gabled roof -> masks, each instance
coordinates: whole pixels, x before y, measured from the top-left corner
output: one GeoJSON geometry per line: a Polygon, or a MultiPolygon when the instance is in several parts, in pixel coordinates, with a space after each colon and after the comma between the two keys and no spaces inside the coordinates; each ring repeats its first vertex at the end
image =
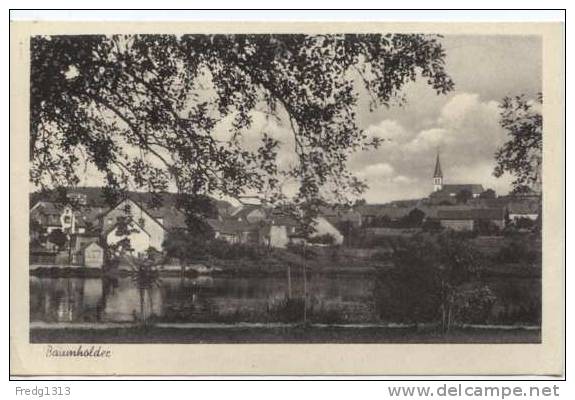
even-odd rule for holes
{"type": "Polygon", "coordinates": [[[247,204],[236,210],[230,215],[239,220],[239,219],[246,220],[247,216],[254,211],[261,210],[266,216],[267,212],[267,211],[263,206],[259,205],[247,204]]]}
{"type": "Polygon", "coordinates": [[[92,242],[83,243],[80,247],[78,251],[82,252],[83,251],[87,248],[91,246],[91,245],[95,245],[101,248],[103,247],[96,241],[90,241],[92,242]]]}
{"type": "Polygon", "coordinates": [[[275,215],[273,216],[272,216],[270,221],[271,225],[280,226],[296,227],[299,225],[297,220],[294,218],[289,216],[283,215],[275,215]]]}
{"type": "Polygon", "coordinates": [[[39,201],[34,204],[30,210],[32,213],[32,211],[41,212],[46,215],[61,215],[63,208],[58,206],[56,203],[49,201],[39,201]]]}
{"type": "Polygon", "coordinates": [[[384,217],[385,216],[391,219],[398,219],[408,215],[415,207],[397,207],[385,205],[372,204],[368,205],[364,205],[358,206],[354,209],[358,212],[363,216],[384,217]]]}
{"type": "Polygon", "coordinates": [[[502,208],[495,208],[493,209],[471,209],[449,210],[447,209],[438,211],[438,218],[444,220],[503,220],[505,215],[505,210],[502,208]]]}
{"type": "MultiPolygon", "coordinates": [[[[136,225],[138,229],[139,229],[145,233],[149,236],[150,236],[150,234],[144,227],[137,223],[134,219],[129,219],[128,224],[136,225]]],[[[103,232],[104,236],[106,236],[111,232],[118,228],[119,223],[115,223],[111,225],[103,232]]]]}
{"type": "Polygon", "coordinates": [[[164,206],[164,207],[148,209],[149,214],[157,220],[161,218],[161,224],[164,228],[168,230],[175,229],[182,229],[187,228],[186,217],[184,213],[172,206],[164,206]]]}
{"type": "Polygon", "coordinates": [[[468,191],[475,195],[484,192],[484,187],[480,184],[443,184],[441,190],[433,193],[433,195],[456,194],[464,190],[468,191]]]}
{"type": "Polygon", "coordinates": [[[211,226],[214,231],[225,234],[237,234],[237,233],[253,231],[259,229],[259,225],[243,221],[238,221],[234,219],[224,219],[220,220],[216,219],[207,219],[207,223],[211,226]]]}
{"type": "Polygon", "coordinates": [[[538,214],[540,211],[540,205],[536,202],[525,201],[523,202],[512,202],[507,205],[507,209],[510,214],[538,214]]]}
{"type": "MultiPolygon", "coordinates": [[[[106,202],[104,195],[103,187],[83,187],[82,186],[65,188],[68,194],[80,194],[86,196],[86,205],[90,207],[100,207],[109,208],[110,204],[106,202]]],[[[50,201],[57,200],[57,190],[49,190],[42,192],[36,192],[30,193],[30,204],[34,204],[41,200],[50,201]]],[[[151,195],[146,192],[128,191],[123,193],[129,198],[139,203],[145,203],[149,202],[151,195]]],[[[175,206],[178,198],[179,194],[170,192],[158,193],[161,200],[162,206],[175,206]]],[[[228,201],[213,199],[212,200],[218,209],[222,211],[231,209],[231,205],[228,201]]]]}
{"type": "Polygon", "coordinates": [[[129,201],[135,205],[140,210],[146,214],[153,220],[158,224],[163,227],[163,224],[159,221],[158,221],[157,217],[151,214],[150,210],[144,207],[139,203],[133,199],[129,198],[124,198],[113,207],[112,207],[103,214],[104,218],[105,217],[111,212],[117,209],[123,204],[128,201],[129,201]]]}

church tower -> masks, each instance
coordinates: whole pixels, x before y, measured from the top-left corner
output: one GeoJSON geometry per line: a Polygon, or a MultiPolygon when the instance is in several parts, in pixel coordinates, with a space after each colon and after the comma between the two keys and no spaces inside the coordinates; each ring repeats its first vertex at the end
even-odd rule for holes
{"type": "Polygon", "coordinates": [[[436,159],[436,163],[433,178],[433,182],[434,192],[440,191],[442,189],[443,185],[443,176],[440,162],[439,153],[438,151],[436,159]]]}

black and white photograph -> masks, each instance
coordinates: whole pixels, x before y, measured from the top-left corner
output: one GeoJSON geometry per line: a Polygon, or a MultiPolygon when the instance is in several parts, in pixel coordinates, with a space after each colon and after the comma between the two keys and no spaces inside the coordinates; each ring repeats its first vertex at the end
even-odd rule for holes
{"type": "Polygon", "coordinates": [[[542,314],[542,166],[543,134],[542,41],[539,35],[400,33],[274,33],[34,35],[29,40],[29,343],[541,343],[542,314]]]}

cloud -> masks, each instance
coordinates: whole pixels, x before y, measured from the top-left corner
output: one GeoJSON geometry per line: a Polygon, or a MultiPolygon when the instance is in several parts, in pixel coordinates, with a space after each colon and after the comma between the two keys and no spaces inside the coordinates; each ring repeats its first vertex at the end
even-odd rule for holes
{"type": "Polygon", "coordinates": [[[494,101],[483,101],[477,93],[468,93],[464,92],[450,95],[442,106],[437,109],[434,116],[427,117],[425,121],[402,123],[397,120],[386,118],[372,124],[366,129],[368,133],[384,138],[390,138],[391,142],[384,142],[380,149],[364,153],[359,153],[353,156],[350,165],[358,176],[365,179],[370,187],[365,195],[368,201],[386,201],[394,199],[423,197],[427,196],[432,189],[431,177],[435,161],[436,151],[440,150],[445,182],[455,183],[479,183],[487,187],[492,187],[502,194],[509,190],[509,179],[496,179],[491,175],[495,165],[494,153],[506,139],[506,133],[499,125],[499,104],[494,101]]]}
{"type": "Polygon", "coordinates": [[[376,164],[368,165],[356,175],[360,176],[358,177],[369,179],[385,179],[393,177],[395,171],[393,166],[388,163],[378,163],[376,164]]]}
{"type": "Polygon", "coordinates": [[[386,119],[376,124],[372,124],[366,129],[366,133],[372,138],[376,138],[384,140],[396,141],[400,141],[405,137],[407,133],[404,127],[398,122],[394,120],[386,119]]]}

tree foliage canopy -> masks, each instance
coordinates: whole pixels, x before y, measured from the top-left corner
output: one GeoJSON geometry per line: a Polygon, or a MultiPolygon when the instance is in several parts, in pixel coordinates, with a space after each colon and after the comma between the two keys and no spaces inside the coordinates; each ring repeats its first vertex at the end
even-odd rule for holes
{"type": "Polygon", "coordinates": [[[540,93],[535,100],[530,100],[524,95],[504,98],[501,105],[500,124],[508,133],[509,139],[497,152],[495,156],[497,164],[493,174],[498,178],[506,172],[512,174],[515,178],[513,185],[514,191],[519,192],[524,191],[526,187],[531,187],[541,183],[542,151],[543,142],[542,135],[542,120],[541,107],[543,99],[540,93]]]}
{"type": "Polygon", "coordinates": [[[105,176],[105,185],[112,191],[133,188],[156,192],[176,188],[179,192],[193,194],[221,194],[238,198],[249,192],[264,193],[270,202],[282,200],[281,180],[290,177],[300,183],[294,203],[313,205],[330,196],[340,199],[361,192],[365,186],[347,170],[347,159],[352,152],[377,146],[381,140],[369,137],[357,124],[356,107],[360,90],[368,93],[372,107],[387,106],[402,102],[401,90],[404,85],[420,76],[440,94],[451,90],[454,84],[444,69],[445,53],[437,36],[416,34],[381,34],[295,35],[259,34],[217,35],[188,35],[38,36],[31,40],[31,180],[36,186],[45,188],[78,184],[82,162],[88,162],[105,176]],[[297,162],[286,171],[278,171],[277,156],[280,143],[270,132],[261,132],[261,144],[256,152],[242,147],[240,137],[251,127],[253,110],[263,111],[272,118],[283,118],[293,132],[297,162]],[[228,140],[218,140],[214,132],[217,122],[225,118],[233,119],[232,137],[228,140]]]}

